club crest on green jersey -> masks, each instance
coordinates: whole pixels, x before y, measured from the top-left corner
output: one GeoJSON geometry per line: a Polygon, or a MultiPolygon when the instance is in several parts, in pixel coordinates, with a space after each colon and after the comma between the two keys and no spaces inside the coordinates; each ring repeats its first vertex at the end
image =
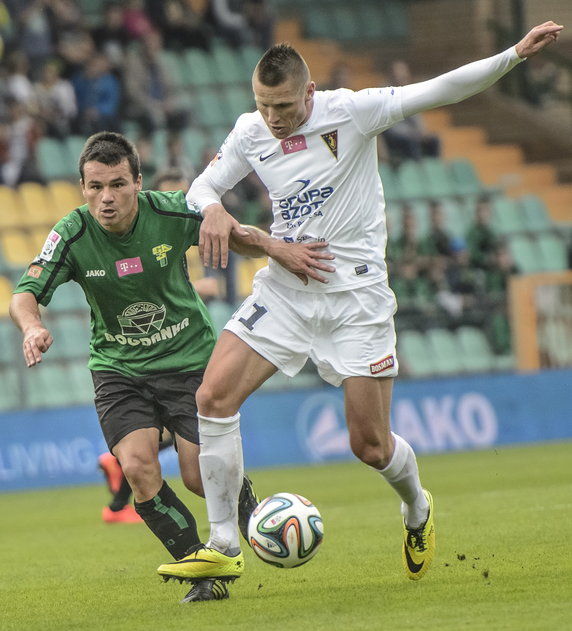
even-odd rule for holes
{"type": "Polygon", "coordinates": [[[159,262],[161,267],[168,265],[167,254],[172,248],[172,246],[167,244],[162,244],[156,246],[152,248],[152,252],[155,256],[157,261],[159,262]]]}

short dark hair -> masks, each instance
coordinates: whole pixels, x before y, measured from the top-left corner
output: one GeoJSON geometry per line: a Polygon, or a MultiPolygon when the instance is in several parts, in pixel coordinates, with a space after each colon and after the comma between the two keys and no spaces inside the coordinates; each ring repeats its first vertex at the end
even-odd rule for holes
{"type": "Polygon", "coordinates": [[[84,177],[84,166],[87,161],[96,161],[109,166],[116,166],[124,159],[128,160],[130,170],[134,180],[138,179],[140,172],[140,160],[138,152],[134,144],[120,133],[106,131],[102,131],[90,136],[85,143],[79,159],[79,170],[82,181],[84,177]]]}
{"type": "Polygon", "coordinates": [[[293,77],[302,83],[306,84],[310,77],[306,63],[300,54],[289,43],[280,43],[267,50],[258,63],[255,69],[255,75],[262,84],[269,87],[274,87],[281,84],[290,78],[293,77]]]}

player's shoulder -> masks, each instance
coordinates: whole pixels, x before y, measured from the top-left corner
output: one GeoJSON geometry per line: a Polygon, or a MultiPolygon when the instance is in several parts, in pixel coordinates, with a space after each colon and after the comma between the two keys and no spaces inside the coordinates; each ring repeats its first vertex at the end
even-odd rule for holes
{"type": "Polygon", "coordinates": [[[175,191],[160,192],[160,191],[147,190],[139,193],[139,204],[141,209],[147,209],[158,216],[167,217],[180,216],[202,218],[197,207],[190,208],[185,197],[185,193],[179,190],[175,191]]]}
{"type": "Polygon", "coordinates": [[[75,239],[85,232],[87,224],[87,217],[90,213],[86,204],[75,209],[64,216],[54,225],[51,232],[53,232],[60,237],[65,240],[75,239]]]}

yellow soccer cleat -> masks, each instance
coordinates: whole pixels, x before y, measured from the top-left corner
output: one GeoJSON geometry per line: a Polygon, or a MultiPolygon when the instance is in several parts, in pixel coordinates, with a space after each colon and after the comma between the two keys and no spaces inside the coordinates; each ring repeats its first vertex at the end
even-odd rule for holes
{"type": "Polygon", "coordinates": [[[414,580],[420,580],[428,570],[433,560],[435,552],[435,537],[433,500],[430,491],[423,490],[429,504],[429,510],[427,518],[424,524],[415,529],[409,529],[404,521],[404,541],[402,558],[405,571],[409,579],[414,580]]]}
{"type": "Polygon", "coordinates": [[[163,576],[166,581],[171,578],[195,582],[205,578],[231,582],[242,575],[244,568],[244,558],[242,552],[234,556],[229,556],[214,549],[203,546],[189,555],[179,560],[161,565],[157,570],[158,574],[163,576]]]}

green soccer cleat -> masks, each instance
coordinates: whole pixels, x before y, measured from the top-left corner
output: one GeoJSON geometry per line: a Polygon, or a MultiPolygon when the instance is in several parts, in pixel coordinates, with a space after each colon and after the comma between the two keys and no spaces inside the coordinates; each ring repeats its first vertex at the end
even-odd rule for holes
{"type": "Polygon", "coordinates": [[[228,556],[214,549],[203,546],[182,559],[161,565],[157,571],[167,582],[170,578],[195,582],[201,579],[216,579],[222,581],[233,581],[242,575],[244,568],[244,558],[242,552],[234,556],[228,556]]]}
{"type": "Polygon", "coordinates": [[[252,485],[252,481],[245,475],[243,480],[243,484],[239,495],[238,504],[238,523],[240,531],[244,539],[249,545],[248,528],[249,520],[252,513],[258,505],[260,501],[255,492],[252,485]]]}
{"type": "Polygon", "coordinates": [[[224,582],[213,579],[205,579],[195,582],[192,588],[180,602],[182,604],[190,602],[199,602],[203,601],[228,599],[229,595],[228,588],[224,582]]]}
{"type": "Polygon", "coordinates": [[[435,552],[435,537],[433,500],[430,492],[424,489],[423,491],[429,503],[429,511],[426,521],[419,527],[415,529],[409,529],[404,520],[404,541],[402,558],[405,571],[408,578],[412,580],[419,580],[425,575],[432,563],[435,552]]]}

